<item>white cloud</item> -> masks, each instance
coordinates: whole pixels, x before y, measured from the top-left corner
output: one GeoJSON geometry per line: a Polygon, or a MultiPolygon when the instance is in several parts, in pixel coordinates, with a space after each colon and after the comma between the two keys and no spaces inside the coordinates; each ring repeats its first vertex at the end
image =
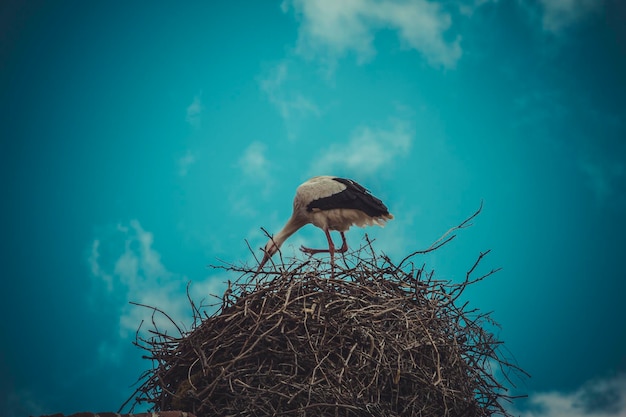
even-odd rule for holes
{"type": "Polygon", "coordinates": [[[468,16],[472,16],[477,9],[488,3],[496,3],[500,0],[459,0],[458,3],[459,10],[463,15],[468,16]]]}
{"type": "MultiPolygon", "coordinates": [[[[126,337],[133,335],[143,320],[143,330],[145,331],[152,327],[153,318],[159,330],[176,334],[176,326],[165,317],[157,313],[153,316],[153,310],[129,304],[130,301],[157,308],[168,314],[178,326],[190,325],[191,309],[186,294],[187,279],[182,275],[169,271],[162,262],[160,253],[153,248],[154,240],[153,234],[145,230],[137,220],[132,220],[128,226],[118,225],[115,233],[107,238],[94,240],[89,261],[92,274],[106,284],[107,298],[118,304],[120,335],[126,337]]],[[[208,296],[203,291],[210,285],[219,296],[222,283],[211,280],[203,284],[195,284],[191,286],[191,295],[193,299],[208,296]]]]}
{"type": "Polygon", "coordinates": [[[251,197],[261,194],[267,197],[271,192],[275,182],[272,177],[272,166],[266,155],[267,151],[267,145],[261,142],[253,142],[246,147],[236,164],[237,169],[244,174],[242,180],[229,187],[228,203],[231,208],[232,213],[248,217],[257,217],[258,213],[256,209],[257,206],[251,197]]]}
{"type": "MultiPolygon", "coordinates": [[[[422,53],[430,65],[453,68],[462,54],[459,35],[451,42],[444,39],[444,34],[451,26],[451,16],[443,11],[440,4],[423,0],[406,1],[392,0],[347,0],[343,1],[327,0],[293,0],[291,3],[302,23],[299,29],[297,52],[305,56],[318,56],[332,61],[353,50],[361,62],[371,59],[375,54],[373,43],[376,31],[390,28],[396,31],[403,44],[422,53]]],[[[282,10],[288,10],[287,3],[283,1],[282,10]]]]}
{"type": "Polygon", "coordinates": [[[180,158],[178,160],[179,172],[178,172],[181,177],[183,177],[187,175],[189,171],[190,166],[194,164],[195,163],[197,159],[195,155],[189,150],[187,150],[186,154],[180,158]]]}
{"type": "Polygon", "coordinates": [[[186,121],[193,127],[198,129],[201,125],[201,114],[203,110],[203,107],[201,99],[201,94],[197,94],[194,98],[191,104],[187,107],[186,114],[186,121]]]}
{"type": "Polygon", "coordinates": [[[251,178],[260,178],[267,177],[270,169],[270,164],[265,154],[267,148],[265,144],[260,142],[253,142],[245,149],[243,154],[238,161],[238,165],[245,175],[251,178]]]}
{"type": "Polygon", "coordinates": [[[282,61],[271,69],[266,76],[260,79],[259,82],[261,89],[267,96],[269,101],[276,107],[281,117],[286,123],[289,137],[293,139],[296,135],[296,123],[310,116],[318,116],[322,113],[319,108],[311,99],[304,96],[293,84],[288,61],[282,61]]]}
{"type": "Polygon", "coordinates": [[[540,0],[543,9],[542,24],[544,30],[552,32],[558,32],[582,20],[590,15],[595,14],[601,10],[603,6],[603,0],[540,0]]]}
{"type": "Polygon", "coordinates": [[[390,167],[397,159],[406,155],[410,149],[414,133],[408,123],[400,120],[394,120],[390,129],[372,128],[367,126],[357,129],[346,144],[333,144],[314,161],[310,171],[311,175],[328,175],[343,172],[353,174],[357,174],[362,177],[374,174],[384,168],[390,167]]]}
{"type": "Polygon", "coordinates": [[[511,411],[515,415],[519,415],[523,417],[626,417],[626,375],[618,375],[607,379],[590,381],[573,392],[561,392],[555,391],[530,394],[528,401],[529,405],[528,410],[522,411],[511,411]]]}
{"type": "Polygon", "coordinates": [[[108,291],[112,291],[113,287],[113,277],[109,274],[102,270],[100,263],[100,239],[95,239],[92,243],[91,253],[88,259],[90,266],[92,275],[100,278],[107,286],[108,291]]]}

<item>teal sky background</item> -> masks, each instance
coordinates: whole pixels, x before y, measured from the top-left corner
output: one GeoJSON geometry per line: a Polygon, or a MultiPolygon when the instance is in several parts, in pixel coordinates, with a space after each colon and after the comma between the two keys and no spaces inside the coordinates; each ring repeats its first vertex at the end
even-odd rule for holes
{"type": "MultiPolygon", "coordinates": [[[[219,260],[253,263],[245,239],[256,249],[266,242],[260,227],[277,232],[289,216],[295,188],[311,176],[328,174],[353,178],[384,200],[396,218],[383,229],[350,230],[348,240],[356,248],[366,232],[376,238],[375,247],[395,260],[426,247],[485,203],[479,218],[450,244],[424,259],[440,278],[461,280],[480,252],[492,249],[481,265],[483,271],[503,266],[502,271],[467,291],[469,305],[491,314],[501,326],[498,335],[518,363],[533,376],[511,392],[530,396],[509,408],[521,416],[622,416],[626,414],[626,276],[623,266],[626,224],[626,8],[620,0],[394,0],[223,2],[23,2],[11,0],[0,6],[0,170],[3,180],[1,239],[0,407],[6,417],[89,411],[114,411],[131,395],[136,378],[151,365],[132,344],[138,325],[150,312],[127,303],[133,301],[160,307],[186,326],[190,324],[185,288],[189,280],[194,299],[224,292],[224,282],[234,276],[205,267],[219,260]]],[[[324,245],[324,234],[309,225],[284,244],[284,255],[297,255],[299,244],[324,245]]]]}

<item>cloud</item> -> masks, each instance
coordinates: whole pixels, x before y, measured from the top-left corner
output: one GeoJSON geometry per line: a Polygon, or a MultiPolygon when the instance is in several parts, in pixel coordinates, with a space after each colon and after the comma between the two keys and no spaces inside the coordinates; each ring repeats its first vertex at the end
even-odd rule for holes
{"type": "Polygon", "coordinates": [[[100,247],[101,243],[99,239],[96,239],[92,242],[91,253],[88,259],[92,275],[100,278],[106,285],[108,291],[113,291],[113,277],[102,269],[100,265],[100,247]]]}
{"type": "Polygon", "coordinates": [[[203,107],[201,99],[201,94],[197,94],[194,98],[191,104],[187,107],[186,114],[186,121],[193,127],[198,129],[201,125],[201,114],[203,110],[203,107]]]}
{"type": "Polygon", "coordinates": [[[370,176],[385,168],[390,168],[397,159],[407,154],[410,149],[414,134],[413,130],[407,122],[399,120],[393,120],[389,129],[374,128],[367,126],[361,127],[354,132],[346,144],[333,144],[314,161],[310,171],[312,175],[340,174],[341,172],[353,174],[360,176],[370,176]]]}
{"type": "Polygon", "coordinates": [[[185,155],[178,159],[179,173],[178,171],[179,176],[183,177],[187,175],[190,167],[192,165],[197,161],[197,157],[188,149],[185,155]]]}
{"type": "Polygon", "coordinates": [[[554,391],[531,394],[528,400],[529,406],[527,410],[521,411],[513,411],[512,414],[526,417],[626,417],[626,375],[621,374],[610,378],[590,381],[572,392],[562,392],[554,391]]]}
{"type": "MultiPolygon", "coordinates": [[[[152,233],[145,230],[137,220],[133,220],[127,225],[118,225],[114,233],[104,239],[96,239],[92,244],[92,250],[89,259],[92,275],[106,285],[106,298],[118,306],[120,336],[125,337],[133,335],[143,321],[143,330],[151,329],[153,320],[158,328],[171,334],[177,332],[176,326],[183,326],[190,323],[192,317],[191,310],[186,294],[187,279],[180,274],[169,271],[162,262],[161,255],[154,247],[154,237],[152,233]],[[157,308],[168,314],[174,322],[150,309],[129,304],[129,301],[157,308]]],[[[219,295],[221,284],[212,280],[205,284],[191,285],[189,294],[195,299],[206,297],[208,293],[203,292],[210,286],[219,295]]]]}
{"type": "Polygon", "coordinates": [[[618,195],[624,193],[620,184],[623,184],[626,176],[626,170],[623,163],[606,161],[600,163],[590,160],[587,156],[580,163],[580,168],[586,177],[586,185],[592,190],[595,195],[596,201],[602,204],[608,201],[617,194],[618,195]]]}
{"type": "Polygon", "coordinates": [[[500,0],[458,0],[458,5],[460,13],[466,16],[471,17],[477,9],[488,3],[496,3],[500,0]]]}
{"type": "Polygon", "coordinates": [[[266,197],[271,194],[275,182],[272,177],[272,166],[266,155],[268,146],[264,143],[256,141],[247,146],[238,160],[235,167],[243,174],[241,180],[233,184],[229,187],[228,204],[231,209],[232,213],[248,217],[258,217],[257,205],[251,196],[258,196],[260,193],[266,197]]]}
{"type": "Polygon", "coordinates": [[[238,167],[242,170],[244,174],[250,178],[261,178],[266,177],[270,169],[270,164],[265,155],[266,151],[266,144],[259,142],[253,142],[245,149],[243,154],[238,161],[238,167]]]}
{"type": "Polygon", "coordinates": [[[294,138],[296,134],[295,124],[303,119],[312,116],[319,116],[321,112],[318,106],[310,99],[304,96],[298,89],[292,85],[294,81],[291,76],[288,61],[282,61],[271,69],[266,76],[259,80],[261,90],[267,95],[268,99],[277,109],[281,117],[287,125],[289,138],[294,138]]]}
{"type": "Polygon", "coordinates": [[[542,24],[544,30],[555,33],[560,31],[581,21],[587,17],[595,14],[601,10],[603,6],[603,0],[539,0],[543,9],[542,24]]]}
{"type": "MultiPolygon", "coordinates": [[[[450,42],[444,38],[444,34],[450,27],[452,22],[449,14],[442,11],[441,4],[424,0],[405,1],[393,0],[351,0],[347,1],[321,0],[308,1],[302,0],[292,0],[291,4],[301,21],[296,51],[303,56],[317,56],[333,61],[351,51],[356,53],[360,62],[368,61],[376,54],[373,45],[376,31],[384,29],[393,29],[403,44],[422,53],[430,65],[437,67],[452,68],[461,56],[460,35],[450,42]]],[[[285,11],[289,9],[286,1],[281,7],[285,11]]]]}

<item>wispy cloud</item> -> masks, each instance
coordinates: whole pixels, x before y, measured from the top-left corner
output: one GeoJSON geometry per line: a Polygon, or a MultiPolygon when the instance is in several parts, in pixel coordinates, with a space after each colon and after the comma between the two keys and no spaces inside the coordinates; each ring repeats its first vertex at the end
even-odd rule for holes
{"type": "Polygon", "coordinates": [[[192,165],[196,162],[197,159],[194,153],[191,152],[191,150],[187,150],[186,154],[178,159],[178,164],[179,170],[178,172],[179,176],[183,177],[187,175],[190,167],[192,165]]]}
{"type": "Polygon", "coordinates": [[[270,164],[266,156],[267,147],[264,143],[258,142],[253,142],[245,149],[238,161],[238,166],[248,178],[255,179],[264,178],[268,175],[270,168],[270,164]]]}
{"type": "Polygon", "coordinates": [[[587,156],[580,163],[580,168],[587,178],[586,184],[593,192],[598,203],[603,204],[607,202],[618,193],[623,200],[623,184],[626,183],[626,169],[623,163],[615,161],[609,162],[599,162],[590,160],[587,156]]]}
{"type": "Polygon", "coordinates": [[[443,11],[440,3],[423,0],[406,1],[390,0],[356,0],[348,1],[320,0],[293,0],[289,2],[285,0],[282,6],[283,11],[287,11],[292,6],[301,21],[297,46],[297,52],[305,56],[316,56],[332,61],[350,52],[355,52],[360,62],[370,60],[376,53],[373,43],[377,31],[390,28],[396,31],[399,38],[404,45],[423,54],[429,64],[436,67],[453,68],[461,56],[460,35],[450,42],[444,38],[444,34],[450,27],[452,23],[450,14],[443,11]]]}
{"type": "MultiPolygon", "coordinates": [[[[104,239],[97,239],[93,242],[89,262],[93,276],[105,284],[107,298],[118,304],[120,336],[125,337],[133,335],[143,320],[145,328],[151,326],[153,319],[160,330],[175,334],[177,325],[189,325],[191,317],[191,310],[186,294],[187,279],[180,274],[169,271],[162,262],[161,255],[154,247],[154,237],[152,233],[145,230],[137,220],[133,220],[127,225],[119,224],[114,233],[104,239]],[[159,314],[154,315],[151,309],[130,305],[129,301],[161,309],[173,319],[176,325],[165,317],[159,314]]],[[[191,285],[191,297],[196,299],[207,296],[207,285],[212,287],[219,294],[221,284],[212,280],[208,283],[191,285]]]]}
{"type": "Polygon", "coordinates": [[[488,3],[496,3],[500,0],[458,0],[458,5],[460,13],[466,16],[472,16],[477,9],[484,5],[488,3]]]}
{"type": "Polygon", "coordinates": [[[527,410],[521,411],[515,410],[511,413],[525,417],[626,417],[626,375],[618,375],[610,378],[590,381],[574,391],[570,392],[562,392],[556,391],[535,393],[530,395],[528,400],[529,406],[527,410]]]}
{"type": "Polygon", "coordinates": [[[414,134],[412,127],[405,121],[396,119],[391,121],[391,126],[387,128],[373,128],[369,126],[364,126],[356,130],[351,136],[347,143],[341,144],[334,144],[315,159],[309,172],[313,175],[350,173],[351,175],[356,174],[362,177],[372,175],[383,169],[391,167],[396,160],[406,155],[410,149],[414,134]]]}
{"type": "Polygon", "coordinates": [[[100,264],[101,260],[100,247],[101,243],[100,239],[95,239],[92,243],[91,248],[91,252],[89,257],[88,262],[90,266],[92,275],[101,279],[106,285],[107,289],[109,292],[113,290],[113,276],[108,273],[104,271],[100,264]]]}
{"type": "Polygon", "coordinates": [[[267,95],[268,99],[277,109],[280,115],[285,122],[287,127],[289,137],[294,138],[297,133],[296,127],[298,122],[308,117],[321,115],[321,111],[315,102],[301,93],[297,88],[291,85],[291,79],[288,61],[282,61],[270,69],[266,75],[260,78],[259,83],[262,91],[267,95]]]}
{"type": "Polygon", "coordinates": [[[201,94],[197,94],[194,98],[191,104],[187,107],[186,112],[186,120],[192,127],[197,128],[201,127],[201,116],[203,109],[202,101],[201,98],[201,94]]]}
{"type": "Polygon", "coordinates": [[[539,0],[543,10],[542,21],[543,29],[550,32],[558,32],[583,20],[591,15],[597,14],[603,8],[603,0],[539,0]]]}
{"type": "Polygon", "coordinates": [[[231,186],[228,197],[229,205],[234,213],[249,217],[253,217],[257,216],[256,205],[251,201],[250,196],[262,194],[266,196],[270,193],[273,187],[274,183],[271,164],[267,156],[267,144],[257,141],[251,143],[246,147],[236,163],[236,168],[243,173],[241,180],[231,186]]]}

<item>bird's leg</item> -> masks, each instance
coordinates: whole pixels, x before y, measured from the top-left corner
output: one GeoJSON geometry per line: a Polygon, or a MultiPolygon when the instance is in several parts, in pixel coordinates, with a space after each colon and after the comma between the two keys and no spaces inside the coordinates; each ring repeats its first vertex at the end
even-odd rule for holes
{"type": "Polygon", "coordinates": [[[330,260],[331,266],[334,265],[334,259],[335,247],[332,238],[328,229],[324,229],[328,242],[329,246],[330,260]]]}
{"type": "Polygon", "coordinates": [[[329,247],[330,258],[331,274],[331,279],[334,279],[334,259],[335,247],[332,238],[328,229],[324,229],[328,241],[329,247]]]}
{"type": "MultiPolygon", "coordinates": [[[[329,245],[329,249],[314,249],[303,246],[300,247],[300,250],[303,252],[313,255],[313,254],[324,253],[330,252],[331,254],[335,252],[335,247],[331,237],[330,234],[329,230],[324,229],[325,234],[326,234],[329,245]]],[[[337,251],[339,252],[343,251],[341,249],[337,251]]]]}
{"type": "Polygon", "coordinates": [[[348,249],[348,247],[344,232],[340,232],[340,233],[342,240],[342,244],[341,248],[337,249],[336,252],[339,253],[343,253],[347,251],[348,249]]]}
{"type": "Polygon", "coordinates": [[[307,247],[301,246],[300,249],[301,251],[312,255],[319,253],[326,253],[326,252],[330,253],[330,259],[331,267],[334,266],[334,256],[335,252],[341,253],[347,251],[347,244],[345,238],[342,231],[343,246],[338,250],[336,250],[332,238],[328,229],[324,229],[328,242],[328,249],[312,249],[307,247]]]}
{"type": "Polygon", "coordinates": [[[301,251],[312,255],[313,254],[331,252],[330,248],[332,248],[333,253],[343,253],[348,250],[348,246],[344,232],[340,232],[342,240],[342,246],[336,250],[330,235],[329,231],[325,230],[329,244],[329,249],[314,249],[303,246],[299,247],[301,251]]]}

